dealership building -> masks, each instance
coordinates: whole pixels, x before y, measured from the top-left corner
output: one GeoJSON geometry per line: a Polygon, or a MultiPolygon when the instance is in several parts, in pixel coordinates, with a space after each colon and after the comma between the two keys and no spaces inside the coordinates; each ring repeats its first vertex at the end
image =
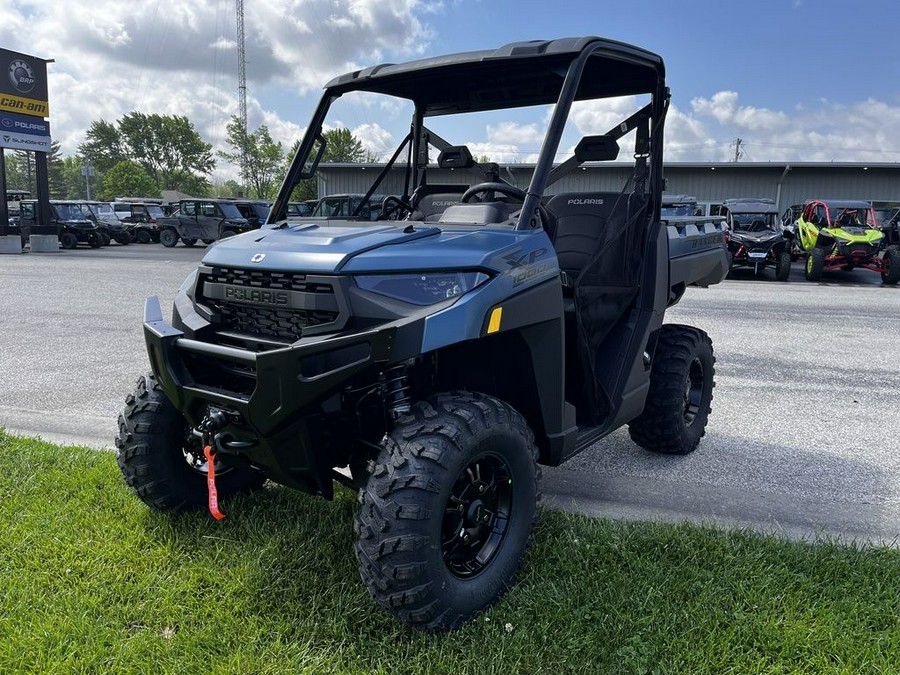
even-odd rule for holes
{"type": "MultiPolygon", "coordinates": [[[[752,197],[774,199],[781,209],[813,198],[836,199],[864,199],[879,203],[900,203],[900,163],[739,162],[701,163],[666,163],[664,170],[668,192],[695,196],[700,202],[719,203],[729,198],[752,197]]],[[[631,165],[615,163],[588,163],[551,186],[547,193],[602,191],[607,192],[620,190],[630,175],[631,165]]],[[[330,163],[318,166],[319,196],[348,193],[365,193],[376,175],[384,168],[383,164],[330,163]]],[[[428,169],[428,183],[471,184],[475,182],[467,171],[458,169],[442,169],[435,166],[428,169]]],[[[532,164],[501,164],[501,175],[508,183],[521,188],[527,187],[534,169],[532,164]]],[[[383,194],[402,194],[406,165],[396,164],[377,191],[383,194]]]]}

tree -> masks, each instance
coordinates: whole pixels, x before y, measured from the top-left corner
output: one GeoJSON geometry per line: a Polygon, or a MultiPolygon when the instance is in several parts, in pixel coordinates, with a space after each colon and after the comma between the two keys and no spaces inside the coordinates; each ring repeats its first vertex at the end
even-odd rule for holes
{"type": "Polygon", "coordinates": [[[205,178],[215,167],[215,161],[212,155],[212,146],[204,142],[186,116],[167,116],[156,114],[146,114],[134,111],[125,115],[118,123],[123,145],[129,159],[140,164],[155,183],[157,190],[174,189],[194,193],[198,184],[203,185],[205,190],[208,184],[205,178]]]}
{"type": "Polygon", "coordinates": [[[376,161],[374,155],[365,148],[360,140],[355,137],[348,128],[339,128],[327,131],[323,134],[326,140],[326,148],[323,154],[322,162],[334,162],[363,163],[376,161]]]}
{"type": "Polygon", "coordinates": [[[120,162],[129,158],[123,145],[122,135],[116,125],[102,120],[92,122],[86,133],[87,140],[78,146],[79,155],[88,163],[94,166],[96,171],[104,173],[120,162]]]}
{"type": "Polygon", "coordinates": [[[213,185],[210,190],[211,196],[217,197],[230,198],[236,197],[241,194],[242,188],[238,182],[232,179],[228,179],[222,183],[213,185]]]}
{"type": "Polygon", "coordinates": [[[260,126],[255,132],[249,134],[243,129],[237,116],[233,116],[227,127],[227,141],[236,151],[232,153],[218,152],[221,158],[239,166],[241,176],[255,197],[261,199],[272,198],[277,187],[276,177],[284,160],[284,155],[281,143],[275,143],[265,125],[260,126]],[[242,149],[245,149],[246,157],[245,165],[241,167],[242,149]]]}
{"type": "Polygon", "coordinates": [[[56,141],[51,141],[51,149],[47,156],[49,197],[53,199],[63,199],[67,198],[67,194],[64,176],[64,164],[61,155],[61,150],[60,143],[56,141]]]}
{"type": "Polygon", "coordinates": [[[159,191],[154,181],[140,165],[130,160],[126,160],[116,164],[106,174],[104,178],[103,199],[110,200],[123,196],[155,197],[159,195],[159,191]]]}
{"type": "MultiPolygon", "coordinates": [[[[364,147],[361,141],[355,137],[349,129],[340,128],[327,131],[323,134],[326,140],[326,146],[321,162],[330,162],[367,163],[377,161],[376,157],[364,147]]],[[[318,183],[316,177],[298,182],[291,194],[291,201],[301,201],[318,198],[318,183]]],[[[289,170],[300,144],[300,140],[296,140],[287,154],[286,159],[276,177],[276,181],[279,185],[283,181],[289,170]]]]}
{"type": "Polygon", "coordinates": [[[5,155],[5,167],[7,183],[7,187],[10,189],[28,190],[35,194],[35,171],[33,158],[33,154],[23,151],[8,151],[4,153],[5,155]]]}

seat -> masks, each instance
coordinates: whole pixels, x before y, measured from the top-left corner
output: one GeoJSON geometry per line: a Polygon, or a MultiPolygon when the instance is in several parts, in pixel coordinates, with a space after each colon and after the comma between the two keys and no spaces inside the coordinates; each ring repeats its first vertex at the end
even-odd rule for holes
{"type": "Polygon", "coordinates": [[[445,209],[449,206],[459,204],[460,196],[468,189],[468,185],[447,184],[423,185],[415,191],[411,199],[413,210],[408,219],[412,221],[435,222],[439,220],[445,209]]]}
{"type": "Polygon", "coordinates": [[[564,295],[569,298],[573,297],[574,282],[595,253],[614,208],[621,197],[624,209],[625,198],[619,192],[583,192],[579,193],[565,193],[553,196],[546,204],[546,208],[555,222],[547,230],[556,251],[560,268],[563,273],[564,295]]]}

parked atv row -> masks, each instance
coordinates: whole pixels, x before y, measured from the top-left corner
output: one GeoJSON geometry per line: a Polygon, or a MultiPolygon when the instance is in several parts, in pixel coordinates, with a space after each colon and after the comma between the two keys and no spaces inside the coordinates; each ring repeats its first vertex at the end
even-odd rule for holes
{"type": "MultiPolygon", "coordinates": [[[[827,200],[815,199],[787,209],[779,222],[775,202],[770,199],[729,199],[722,203],[716,215],[725,222],[729,254],[729,273],[738,268],[750,268],[758,276],[767,268],[773,268],[776,280],[788,281],[793,262],[803,260],[806,280],[820,281],[825,273],[838,270],[847,271],[862,268],[878,272],[884,284],[892,285],[900,282],[900,210],[879,226],[871,202],[860,200],[827,200]]],[[[681,194],[671,197],[670,209],[690,209],[692,198],[681,194]]]]}
{"type": "MultiPolygon", "coordinates": [[[[809,281],[820,281],[825,273],[838,270],[850,271],[856,268],[863,268],[880,273],[883,284],[894,285],[900,281],[900,244],[889,237],[890,231],[886,231],[878,226],[871,202],[859,200],[826,200],[817,199],[806,202],[792,232],[795,251],[805,256],[805,274],[809,281]]],[[[786,229],[786,234],[792,230],[786,229]]]]}

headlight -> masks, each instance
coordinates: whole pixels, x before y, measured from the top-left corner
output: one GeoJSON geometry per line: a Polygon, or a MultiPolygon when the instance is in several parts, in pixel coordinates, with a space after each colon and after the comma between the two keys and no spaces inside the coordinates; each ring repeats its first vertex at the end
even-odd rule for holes
{"type": "Polygon", "coordinates": [[[445,273],[378,275],[356,276],[355,280],[359,288],[381,295],[413,304],[423,306],[434,304],[463,294],[479,286],[489,278],[487,274],[479,272],[449,272],[445,273]]]}

